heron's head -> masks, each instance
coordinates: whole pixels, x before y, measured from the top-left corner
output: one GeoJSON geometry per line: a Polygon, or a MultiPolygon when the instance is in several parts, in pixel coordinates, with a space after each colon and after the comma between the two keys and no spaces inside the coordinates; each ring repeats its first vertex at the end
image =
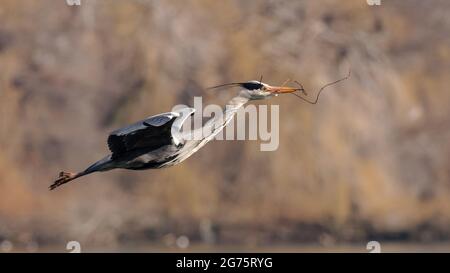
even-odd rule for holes
{"type": "Polygon", "coordinates": [[[267,98],[281,94],[290,93],[301,90],[300,88],[287,87],[283,86],[271,86],[267,84],[260,81],[254,80],[250,80],[252,81],[225,84],[212,87],[210,88],[218,88],[230,86],[238,86],[242,88],[245,96],[248,96],[250,99],[255,100],[263,99],[267,98]]]}
{"type": "Polygon", "coordinates": [[[242,88],[241,95],[253,100],[263,99],[281,94],[291,93],[296,96],[300,99],[308,103],[312,104],[316,104],[322,91],[326,88],[332,85],[336,84],[349,78],[351,74],[351,69],[349,69],[347,76],[333,82],[327,84],[321,87],[316,96],[315,100],[309,100],[306,96],[308,95],[300,82],[294,81],[298,87],[288,87],[284,85],[291,80],[286,80],[282,86],[271,86],[267,84],[262,82],[262,76],[260,81],[254,80],[243,82],[237,82],[224,84],[215,86],[208,88],[209,89],[228,87],[233,87],[238,86],[242,88]],[[297,91],[301,92],[304,96],[301,96],[295,93],[297,91]]]}
{"type": "Polygon", "coordinates": [[[252,80],[253,81],[244,82],[239,84],[250,97],[250,99],[256,100],[259,99],[263,99],[268,98],[273,96],[277,96],[280,94],[291,93],[295,92],[299,90],[298,88],[287,87],[281,86],[271,86],[267,84],[260,81],[252,80]]]}

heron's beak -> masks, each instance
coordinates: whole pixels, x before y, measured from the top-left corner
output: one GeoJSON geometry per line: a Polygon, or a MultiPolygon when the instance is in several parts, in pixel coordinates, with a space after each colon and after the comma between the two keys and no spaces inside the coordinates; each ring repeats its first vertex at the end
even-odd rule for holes
{"type": "Polygon", "coordinates": [[[267,87],[266,87],[268,91],[275,94],[288,93],[292,93],[297,91],[301,89],[297,88],[287,87],[273,86],[269,86],[267,87]]]}

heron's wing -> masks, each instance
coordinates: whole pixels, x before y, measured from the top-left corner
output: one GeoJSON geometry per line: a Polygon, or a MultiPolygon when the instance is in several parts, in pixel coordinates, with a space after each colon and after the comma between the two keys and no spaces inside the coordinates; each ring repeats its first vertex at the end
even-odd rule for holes
{"type": "Polygon", "coordinates": [[[174,112],[170,112],[149,117],[145,119],[114,131],[109,136],[107,142],[109,148],[113,154],[113,157],[116,157],[127,152],[140,148],[145,148],[151,150],[156,149],[165,145],[168,145],[172,143],[171,126],[174,121],[180,114],[174,112]]]}

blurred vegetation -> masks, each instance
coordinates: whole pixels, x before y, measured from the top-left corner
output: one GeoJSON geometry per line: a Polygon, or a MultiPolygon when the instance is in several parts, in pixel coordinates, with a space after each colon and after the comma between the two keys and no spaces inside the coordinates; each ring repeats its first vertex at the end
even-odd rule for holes
{"type": "Polygon", "coordinates": [[[127,244],[151,242],[172,245],[176,236],[185,235],[193,242],[215,245],[236,244],[251,246],[279,244],[316,243],[327,245],[376,239],[430,242],[450,239],[450,111],[449,104],[450,66],[450,1],[385,0],[380,7],[370,7],[364,0],[278,1],[225,1],[191,0],[186,1],[118,0],[105,1],[83,0],[80,7],[69,7],[64,1],[1,0],[0,7],[0,241],[7,239],[17,247],[53,245],[76,239],[84,246],[112,249],[127,244]],[[259,152],[259,142],[232,141],[212,142],[182,164],[168,169],[139,172],[120,170],[88,176],[51,193],[47,188],[60,170],[81,170],[107,153],[106,136],[113,129],[146,116],[168,111],[176,104],[193,104],[192,97],[202,95],[205,103],[222,103],[232,96],[232,92],[215,93],[204,91],[204,87],[226,82],[256,79],[262,74],[266,83],[277,85],[289,78],[299,80],[312,93],[322,85],[346,74],[349,67],[353,69],[351,79],[326,91],[317,106],[306,105],[291,95],[257,103],[280,105],[280,146],[276,152],[259,152]]]}

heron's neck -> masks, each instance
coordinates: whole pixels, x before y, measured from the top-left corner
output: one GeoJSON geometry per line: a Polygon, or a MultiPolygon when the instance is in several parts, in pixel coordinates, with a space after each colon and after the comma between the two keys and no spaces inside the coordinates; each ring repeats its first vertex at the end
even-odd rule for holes
{"type": "Polygon", "coordinates": [[[194,130],[193,135],[200,135],[202,139],[194,139],[194,141],[187,141],[187,146],[193,145],[197,147],[190,151],[190,154],[196,151],[214,138],[218,134],[222,131],[225,126],[232,120],[234,116],[241,107],[250,100],[250,96],[246,90],[242,90],[239,95],[234,97],[230,100],[228,102],[222,111],[222,115],[217,115],[210,119],[200,128],[194,130]]]}

